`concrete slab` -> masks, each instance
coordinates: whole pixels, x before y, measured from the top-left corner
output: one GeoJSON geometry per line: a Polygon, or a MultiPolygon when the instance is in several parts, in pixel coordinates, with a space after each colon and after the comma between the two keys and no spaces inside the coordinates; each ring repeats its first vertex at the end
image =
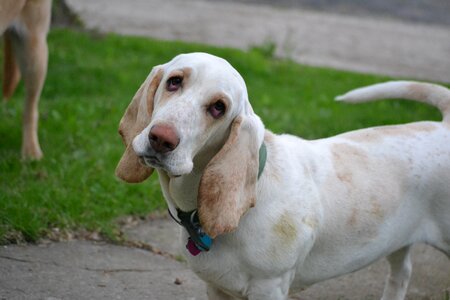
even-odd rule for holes
{"type": "Polygon", "coordinates": [[[205,285],[182,263],[143,250],[102,243],[83,241],[72,241],[40,245],[14,246],[4,246],[0,248],[0,299],[106,299],[206,299],[205,285]]]}

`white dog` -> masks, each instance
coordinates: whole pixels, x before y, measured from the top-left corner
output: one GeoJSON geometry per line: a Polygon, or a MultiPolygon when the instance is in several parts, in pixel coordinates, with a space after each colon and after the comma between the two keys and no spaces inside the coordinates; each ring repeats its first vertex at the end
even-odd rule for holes
{"type": "Polygon", "coordinates": [[[387,256],[391,268],[382,299],[404,299],[411,272],[409,249],[413,243],[424,242],[450,255],[450,91],[442,86],[412,82],[388,82],[353,91],[337,99],[350,102],[360,102],[383,98],[408,98],[437,106],[445,116],[443,122],[420,122],[403,125],[379,127],[355,131],[324,139],[309,141],[290,135],[275,135],[266,129],[250,105],[244,80],[232,66],[224,60],[207,54],[195,53],[178,56],[168,63],[154,68],[134,97],[120,123],[120,132],[126,145],[126,150],[116,170],[118,176],[128,182],[141,182],[151,174],[153,167],[157,170],[163,193],[171,213],[185,228],[182,239],[188,262],[193,271],[208,284],[209,299],[287,299],[289,292],[295,292],[317,282],[361,269],[382,257],[387,256]]]}

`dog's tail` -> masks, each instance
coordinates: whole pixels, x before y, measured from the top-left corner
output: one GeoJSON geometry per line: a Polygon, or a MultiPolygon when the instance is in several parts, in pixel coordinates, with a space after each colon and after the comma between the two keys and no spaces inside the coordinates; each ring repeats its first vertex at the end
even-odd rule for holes
{"type": "Polygon", "coordinates": [[[353,90],[343,95],[336,97],[336,101],[342,101],[352,103],[366,102],[381,99],[391,99],[400,98],[412,100],[429,104],[437,107],[442,113],[445,122],[450,122],[450,90],[442,86],[434,84],[410,81],[390,81],[353,90]]]}
{"type": "Polygon", "coordinates": [[[8,100],[10,99],[14,92],[20,79],[21,75],[13,49],[11,33],[7,30],[4,34],[4,59],[3,72],[4,70],[3,77],[3,99],[8,100]]]}

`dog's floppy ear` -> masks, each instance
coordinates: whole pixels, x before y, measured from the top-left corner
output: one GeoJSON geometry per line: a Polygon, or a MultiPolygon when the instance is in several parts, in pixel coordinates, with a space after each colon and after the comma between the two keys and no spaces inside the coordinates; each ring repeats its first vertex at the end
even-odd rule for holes
{"type": "Polygon", "coordinates": [[[122,137],[126,149],[116,168],[116,176],[129,183],[136,183],[141,182],[148,178],[154,170],[141,164],[138,157],[135,153],[132,147],[132,141],[150,122],[153,109],[153,103],[155,94],[163,75],[163,69],[159,66],[152,69],[150,74],[138,90],[132,100],[125,112],[120,122],[119,129],[119,133],[122,137]]]}
{"type": "Polygon", "coordinates": [[[207,166],[200,181],[198,200],[198,211],[201,224],[203,229],[209,236],[213,238],[221,234],[230,232],[236,229],[242,215],[246,213],[249,208],[255,205],[256,197],[256,183],[258,175],[259,163],[259,151],[264,135],[264,126],[257,115],[251,114],[252,115],[239,116],[234,119],[231,125],[231,130],[228,139],[221,149],[212,159],[207,166]]]}

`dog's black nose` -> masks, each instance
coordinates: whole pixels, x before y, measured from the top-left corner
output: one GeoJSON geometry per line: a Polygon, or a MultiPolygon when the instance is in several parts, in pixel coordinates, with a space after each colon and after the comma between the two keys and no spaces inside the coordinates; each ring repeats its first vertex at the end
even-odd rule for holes
{"type": "Polygon", "coordinates": [[[174,128],[169,125],[162,124],[160,125],[156,125],[152,127],[149,133],[149,139],[151,147],[158,153],[166,153],[174,150],[178,145],[180,140],[174,128]]]}

